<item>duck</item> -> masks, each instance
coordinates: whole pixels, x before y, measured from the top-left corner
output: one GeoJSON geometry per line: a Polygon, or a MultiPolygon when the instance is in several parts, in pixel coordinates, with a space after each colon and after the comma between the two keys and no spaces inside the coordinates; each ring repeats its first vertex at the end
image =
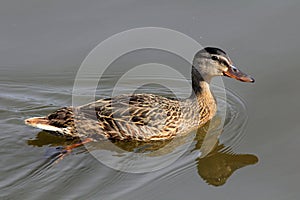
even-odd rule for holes
{"type": "Polygon", "coordinates": [[[218,76],[226,76],[244,82],[249,82],[253,83],[254,79],[234,66],[230,58],[222,49],[215,47],[205,47],[196,53],[192,62],[191,70],[192,88],[192,93],[188,98],[182,99],[171,98],[153,94],[126,94],[110,98],[98,99],[100,100],[76,107],[63,107],[53,112],[46,116],[29,118],[25,120],[25,124],[48,132],[57,135],[71,139],[86,139],[90,141],[112,140],[113,141],[154,141],[171,139],[177,136],[183,136],[192,130],[202,126],[211,120],[215,115],[217,111],[217,102],[210,88],[210,83],[212,78],[218,76]]]}

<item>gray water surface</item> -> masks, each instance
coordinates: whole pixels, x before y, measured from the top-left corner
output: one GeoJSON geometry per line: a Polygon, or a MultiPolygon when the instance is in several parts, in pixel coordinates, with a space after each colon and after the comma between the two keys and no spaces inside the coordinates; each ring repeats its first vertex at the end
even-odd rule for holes
{"type": "MultiPolygon", "coordinates": [[[[99,1],[57,1],[39,2],[31,0],[18,1],[13,0],[0,2],[0,102],[0,146],[1,161],[0,166],[0,198],[5,199],[190,199],[284,199],[293,200],[299,198],[300,163],[298,157],[300,137],[299,110],[299,48],[300,42],[298,38],[300,29],[299,13],[300,5],[299,1],[274,1],[268,0],[247,2],[233,1],[212,1],[208,2],[190,1],[145,1],[119,0],[103,2],[99,1]],[[29,117],[45,115],[63,106],[71,105],[73,84],[76,73],[83,59],[98,43],[116,33],[132,28],[151,26],[170,28],[185,33],[204,45],[218,46],[227,51],[236,66],[256,78],[256,84],[247,84],[224,78],[225,86],[235,93],[228,92],[232,98],[229,105],[238,113],[248,116],[247,125],[243,126],[243,135],[232,143],[221,141],[210,155],[204,158],[191,157],[199,151],[201,140],[201,129],[189,149],[184,155],[173,164],[163,169],[150,173],[134,174],[117,171],[106,166],[97,160],[81,146],[55,165],[55,156],[60,147],[71,143],[24,125],[23,120],[29,117]],[[246,110],[237,109],[245,104],[246,110]],[[223,152],[226,147],[233,150],[223,152]]],[[[107,78],[99,87],[98,97],[109,97],[116,76],[108,73],[107,78]]],[[[244,123],[243,118],[231,122],[225,139],[235,136],[239,126],[244,123]]],[[[140,90],[167,96],[171,93],[163,88],[145,87],[140,90]]],[[[129,65],[130,56],[124,64],[129,65]]],[[[170,59],[172,64],[173,57],[165,57],[170,59]]]]}

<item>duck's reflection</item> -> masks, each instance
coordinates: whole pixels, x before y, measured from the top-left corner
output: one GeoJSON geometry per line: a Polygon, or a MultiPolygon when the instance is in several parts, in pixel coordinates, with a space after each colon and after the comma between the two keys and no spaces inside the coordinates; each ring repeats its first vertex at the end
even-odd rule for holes
{"type": "MultiPolygon", "coordinates": [[[[224,184],[227,180],[236,170],[244,167],[250,165],[252,165],[258,162],[258,157],[252,154],[241,154],[233,153],[230,147],[226,147],[218,142],[214,148],[204,157],[200,157],[196,159],[197,161],[197,167],[199,176],[203,178],[208,184],[216,186],[220,186],[224,184]],[[226,149],[226,151],[222,151],[226,149]]],[[[199,140],[199,143],[197,143],[196,147],[201,147],[201,140],[199,140]]]]}
{"type": "MultiPolygon", "coordinates": [[[[231,147],[220,144],[219,140],[219,136],[222,132],[222,130],[218,131],[217,127],[211,127],[212,131],[216,130],[215,133],[210,134],[210,136],[207,136],[207,125],[202,128],[198,129],[195,139],[197,142],[193,151],[198,150],[202,153],[201,156],[196,159],[197,163],[197,167],[199,176],[203,179],[209,184],[215,186],[220,186],[226,183],[227,179],[237,170],[246,166],[256,164],[258,161],[258,157],[252,154],[239,154],[232,151],[231,147]]],[[[218,119],[214,118],[211,123],[219,124],[218,119]]],[[[213,126],[215,124],[210,124],[213,126]]]]}
{"type": "MultiPolygon", "coordinates": [[[[193,152],[199,152],[200,156],[196,158],[197,168],[199,176],[209,184],[215,186],[220,186],[226,183],[227,179],[238,169],[242,168],[249,165],[252,165],[258,162],[258,157],[251,154],[243,154],[233,153],[230,147],[220,144],[218,139],[220,131],[214,131],[218,134],[210,134],[209,137],[207,133],[209,125],[208,124],[203,127],[198,129],[194,138],[193,147],[189,149],[193,152]]],[[[142,142],[133,141],[129,142],[114,142],[114,145],[111,145],[111,142],[107,141],[99,143],[89,144],[93,147],[88,149],[104,149],[116,152],[121,152],[120,149],[128,152],[141,153],[145,153],[149,156],[160,156],[169,154],[177,147],[186,143],[187,142],[186,137],[179,137],[170,141],[142,142]],[[112,149],[111,146],[115,146],[119,148],[112,149]]],[[[37,134],[36,138],[28,140],[28,145],[39,146],[49,145],[50,146],[66,146],[75,143],[79,141],[71,141],[42,131],[37,134]]]]}
{"type": "Polygon", "coordinates": [[[198,174],[209,184],[216,186],[220,186],[224,184],[227,180],[236,170],[246,166],[254,164],[258,162],[258,157],[254,155],[250,154],[235,154],[230,152],[226,153],[219,152],[218,149],[223,149],[223,145],[220,145],[213,151],[203,158],[198,158],[197,161],[198,174]]]}

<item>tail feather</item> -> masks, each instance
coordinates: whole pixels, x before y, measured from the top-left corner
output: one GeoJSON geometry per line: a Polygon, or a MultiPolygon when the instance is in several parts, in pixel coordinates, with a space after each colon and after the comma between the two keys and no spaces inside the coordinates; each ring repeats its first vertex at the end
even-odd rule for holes
{"type": "Polygon", "coordinates": [[[30,126],[38,128],[43,130],[57,132],[62,134],[64,133],[64,129],[62,128],[56,127],[52,125],[50,125],[50,120],[45,117],[32,117],[34,118],[29,118],[25,120],[25,124],[30,126]]]}

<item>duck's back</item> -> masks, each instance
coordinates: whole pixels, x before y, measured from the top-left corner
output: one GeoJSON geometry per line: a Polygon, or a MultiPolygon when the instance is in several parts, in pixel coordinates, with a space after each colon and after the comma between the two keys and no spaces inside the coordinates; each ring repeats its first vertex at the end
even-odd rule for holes
{"type": "MultiPolygon", "coordinates": [[[[96,140],[105,139],[128,140],[143,140],[141,141],[168,139],[173,137],[195,125],[195,123],[188,122],[187,118],[195,118],[196,111],[191,112],[190,105],[177,100],[156,95],[150,94],[135,94],[133,95],[123,95],[112,98],[103,99],[76,108],[70,107],[61,108],[45,117],[41,118],[31,118],[26,121],[27,124],[43,129],[56,132],[65,136],[76,137],[90,137],[96,140]],[[188,111],[190,116],[186,116],[188,111]]],[[[197,119],[188,119],[188,120],[197,121],[197,119]]]]}

